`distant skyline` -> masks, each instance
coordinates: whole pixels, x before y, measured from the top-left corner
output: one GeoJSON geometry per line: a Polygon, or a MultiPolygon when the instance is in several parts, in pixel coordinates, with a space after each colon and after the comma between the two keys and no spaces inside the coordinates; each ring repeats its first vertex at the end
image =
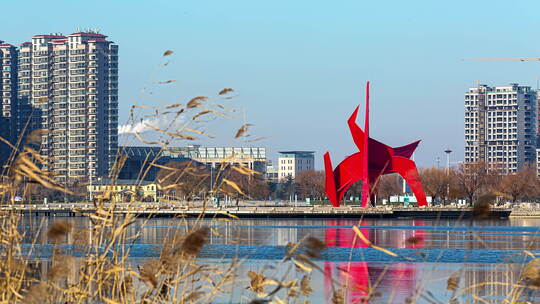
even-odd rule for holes
{"type": "Polygon", "coordinates": [[[437,166],[436,158],[440,157],[442,167],[446,162],[445,149],[450,148],[452,161],[463,160],[464,138],[464,92],[479,81],[489,85],[503,85],[515,82],[536,88],[540,70],[537,62],[481,62],[461,60],[476,57],[540,57],[540,43],[536,42],[539,3],[532,1],[447,1],[388,1],[384,2],[342,1],[338,3],[317,1],[276,1],[264,3],[248,1],[92,1],[30,1],[4,1],[0,40],[17,45],[37,34],[60,32],[68,34],[79,28],[98,28],[120,47],[119,125],[127,121],[131,104],[165,105],[185,101],[194,96],[215,94],[224,87],[232,87],[239,93],[233,102],[238,110],[238,119],[209,126],[218,139],[196,143],[204,145],[240,146],[242,142],[233,139],[234,132],[243,122],[243,111],[248,122],[255,124],[252,132],[269,139],[252,144],[268,147],[273,160],[281,150],[316,150],[316,169],[322,169],[322,154],[329,150],[336,161],[355,150],[346,126],[346,119],[358,104],[363,105],[365,81],[370,80],[372,84],[370,133],[374,138],[397,147],[417,139],[423,140],[415,156],[418,166],[437,166]],[[175,54],[164,59],[160,54],[169,49],[175,54]],[[156,82],[170,79],[177,82],[159,86],[156,82]],[[161,64],[170,59],[167,67],[161,64]]]}

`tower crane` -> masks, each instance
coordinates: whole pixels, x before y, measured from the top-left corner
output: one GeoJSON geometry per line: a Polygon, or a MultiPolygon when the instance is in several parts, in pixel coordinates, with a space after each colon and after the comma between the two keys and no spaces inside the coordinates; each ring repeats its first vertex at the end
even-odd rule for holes
{"type": "Polygon", "coordinates": [[[540,57],[524,57],[520,58],[504,57],[494,57],[492,58],[474,58],[464,59],[464,60],[483,61],[523,61],[521,62],[528,61],[540,61],[540,57]]]}

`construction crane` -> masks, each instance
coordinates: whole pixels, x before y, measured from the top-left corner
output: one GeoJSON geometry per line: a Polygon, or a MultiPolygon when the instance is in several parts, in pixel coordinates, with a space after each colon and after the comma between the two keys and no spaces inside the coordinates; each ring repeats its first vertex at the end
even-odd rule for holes
{"type": "Polygon", "coordinates": [[[521,62],[528,61],[540,61],[540,57],[533,57],[513,58],[508,58],[502,57],[500,58],[476,58],[462,59],[464,60],[483,61],[523,61],[521,62]]]}

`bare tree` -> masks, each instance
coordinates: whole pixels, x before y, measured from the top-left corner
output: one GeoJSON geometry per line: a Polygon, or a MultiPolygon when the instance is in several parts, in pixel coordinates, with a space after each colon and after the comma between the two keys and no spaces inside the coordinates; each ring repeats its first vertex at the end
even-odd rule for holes
{"type": "Polygon", "coordinates": [[[297,186],[297,190],[300,196],[304,198],[323,198],[325,195],[325,176],[324,171],[318,171],[311,170],[298,173],[295,178],[295,182],[297,186]]]}
{"type": "Polygon", "coordinates": [[[209,186],[209,169],[204,165],[194,161],[173,161],[164,165],[158,173],[157,176],[157,180],[164,192],[177,198],[178,199],[190,199],[198,196],[208,191],[209,186]]]}
{"type": "Polygon", "coordinates": [[[490,184],[497,175],[495,171],[490,172],[489,166],[483,161],[468,163],[462,163],[455,172],[456,181],[462,193],[468,200],[471,204],[481,193],[488,191],[490,184]]]}
{"type": "Polygon", "coordinates": [[[360,198],[361,197],[362,189],[362,180],[360,180],[352,184],[346,192],[344,196],[344,200],[348,199],[346,198],[356,197],[360,198]]]}
{"type": "Polygon", "coordinates": [[[424,190],[427,195],[431,196],[434,201],[437,201],[437,199],[442,199],[446,198],[450,187],[450,182],[451,178],[450,173],[443,169],[433,168],[428,168],[421,170],[420,174],[423,187],[424,190]]]}
{"type": "Polygon", "coordinates": [[[387,199],[390,202],[390,197],[394,195],[402,193],[401,180],[397,174],[392,174],[390,175],[384,175],[380,177],[377,183],[378,193],[379,197],[387,199]]]}
{"type": "Polygon", "coordinates": [[[241,191],[243,193],[240,193],[227,183],[221,183],[219,190],[233,197],[248,199],[254,199],[263,200],[268,199],[270,192],[269,187],[262,174],[244,170],[240,167],[236,166],[236,169],[231,166],[227,168],[221,175],[224,178],[235,183],[241,191]]]}
{"type": "Polygon", "coordinates": [[[536,174],[536,170],[531,167],[526,167],[520,171],[515,174],[509,174],[501,177],[500,182],[495,187],[495,194],[505,197],[511,200],[513,204],[517,201],[527,197],[535,196],[538,190],[539,184],[538,178],[536,174]]]}

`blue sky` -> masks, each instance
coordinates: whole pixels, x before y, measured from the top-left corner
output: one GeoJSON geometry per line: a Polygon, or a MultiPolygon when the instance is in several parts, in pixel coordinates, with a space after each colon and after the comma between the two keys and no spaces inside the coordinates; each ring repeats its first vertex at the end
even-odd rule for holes
{"type": "MultiPolygon", "coordinates": [[[[461,60],[473,57],[527,57],[540,56],[538,37],[540,2],[534,1],[220,1],[4,1],[1,5],[3,12],[0,40],[15,44],[29,40],[32,35],[54,32],[71,33],[78,27],[98,28],[120,46],[120,124],[126,122],[131,104],[165,105],[187,100],[192,96],[213,94],[225,87],[235,88],[240,94],[233,101],[237,109],[245,109],[247,121],[256,124],[252,132],[269,138],[256,144],[268,147],[271,154],[279,150],[313,150],[317,152],[318,166],[322,170],[322,153],[330,151],[335,162],[356,151],[344,122],[358,103],[363,103],[364,81],[372,80],[371,136],[391,145],[398,146],[419,139],[423,140],[415,156],[420,166],[436,166],[436,156],[445,159],[443,151],[448,147],[455,151],[451,156],[455,160],[463,159],[463,94],[468,87],[480,82],[492,85],[500,85],[515,82],[536,87],[540,62],[478,62],[461,60]],[[152,82],[175,79],[175,83],[157,88],[154,94],[147,94],[152,82]],[[162,67],[162,52],[169,49],[175,52],[168,67],[162,67]]],[[[238,120],[222,122],[209,126],[218,139],[198,142],[204,145],[243,145],[232,138],[243,119],[240,114],[238,120]]]]}

